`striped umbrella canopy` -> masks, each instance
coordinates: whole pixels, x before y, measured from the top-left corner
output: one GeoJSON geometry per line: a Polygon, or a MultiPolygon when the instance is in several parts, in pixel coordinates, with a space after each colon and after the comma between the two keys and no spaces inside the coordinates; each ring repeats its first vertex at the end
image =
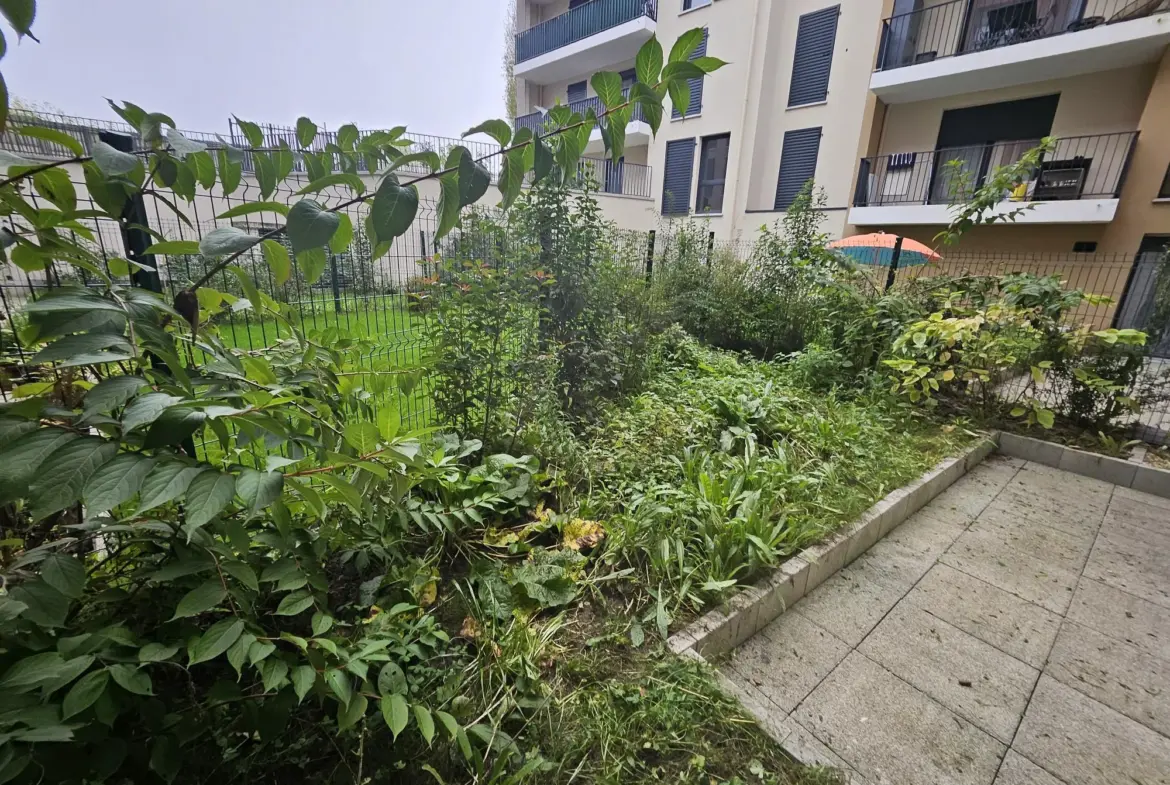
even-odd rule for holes
{"type": "Polygon", "coordinates": [[[940,255],[924,244],[912,239],[882,232],[846,237],[829,243],[827,247],[841,253],[857,263],[878,266],[890,266],[897,240],[902,239],[901,250],[898,260],[898,267],[916,266],[941,259],[940,255]]]}

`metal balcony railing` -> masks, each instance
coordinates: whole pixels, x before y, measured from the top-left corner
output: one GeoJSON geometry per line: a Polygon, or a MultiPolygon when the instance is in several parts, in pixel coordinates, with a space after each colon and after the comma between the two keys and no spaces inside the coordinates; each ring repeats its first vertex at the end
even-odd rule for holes
{"type": "MultiPolygon", "coordinates": [[[[535,133],[543,130],[546,113],[538,111],[515,118],[516,129],[526,127],[530,129],[535,133]]],[[[567,104],[568,108],[573,112],[579,113],[584,116],[591,107],[598,116],[605,111],[605,107],[596,95],[588,98],[567,104]]],[[[645,122],[645,118],[641,104],[634,104],[629,122],[645,122]]],[[[629,97],[630,88],[625,88],[623,92],[623,97],[629,97]]]]}
{"type": "MultiPolygon", "coordinates": [[[[1039,139],[1031,139],[917,152],[894,153],[862,159],[854,201],[856,207],[899,205],[951,204],[964,201],[997,168],[1015,163],[1028,151],[1039,145],[1039,139]],[[947,165],[956,160],[957,166],[947,165]]],[[[1134,131],[1101,135],[1058,138],[1054,151],[1043,156],[1030,178],[1013,191],[1004,193],[1004,200],[1042,201],[1119,198],[1138,133],[1134,131]]]]}
{"type": "Polygon", "coordinates": [[[882,38],[875,70],[888,70],[928,62],[942,58],[989,50],[1048,37],[1075,33],[1102,25],[1117,24],[1170,10],[1170,2],[1122,0],[1025,0],[1005,5],[976,0],[951,0],[883,20],[882,38]]]}
{"type": "Polygon", "coordinates": [[[516,63],[523,62],[584,39],[603,31],[642,17],[656,19],[657,0],[591,0],[558,16],[539,23],[515,36],[516,63]]]}

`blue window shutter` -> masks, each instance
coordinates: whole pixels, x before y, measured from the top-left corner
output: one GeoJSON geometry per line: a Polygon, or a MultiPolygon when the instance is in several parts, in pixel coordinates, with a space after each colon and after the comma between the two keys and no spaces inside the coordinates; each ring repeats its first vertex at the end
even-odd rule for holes
{"type": "Polygon", "coordinates": [[[662,207],[660,212],[664,215],[687,214],[689,210],[690,196],[696,140],[691,138],[667,142],[666,151],[665,172],[663,180],[662,207]]]}
{"type": "Polygon", "coordinates": [[[786,131],[784,135],[782,154],[774,205],[774,209],[785,210],[790,206],[807,181],[814,178],[822,129],[818,127],[786,131]]]}
{"type": "MultiPolygon", "coordinates": [[[[689,80],[690,100],[687,117],[697,114],[701,111],[702,105],[704,78],[701,77],[689,80]]],[[[704,27],[703,38],[689,59],[693,60],[706,55],[708,36],[708,30],[704,27]]],[[[672,105],[672,118],[682,117],[682,111],[672,105]]]]}
{"type": "Polygon", "coordinates": [[[583,100],[587,97],[587,81],[579,81],[581,82],[570,83],[567,87],[567,103],[571,103],[583,100]]]}
{"type": "Polygon", "coordinates": [[[840,6],[832,7],[802,15],[799,21],[788,103],[789,107],[820,102],[826,100],[840,6]]]}

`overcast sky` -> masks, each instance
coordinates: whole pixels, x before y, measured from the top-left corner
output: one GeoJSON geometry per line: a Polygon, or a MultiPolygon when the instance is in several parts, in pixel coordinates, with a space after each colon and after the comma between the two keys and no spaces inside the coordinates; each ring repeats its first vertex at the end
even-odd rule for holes
{"type": "Polygon", "coordinates": [[[67,114],[117,120],[103,99],[130,100],[148,110],[166,112],[182,129],[226,132],[229,114],[257,122],[290,125],[303,114],[331,130],[350,120],[363,129],[406,125],[416,133],[455,136],[483,119],[505,116],[502,62],[506,0],[146,0],[40,0],[33,29],[41,44],[26,39],[16,46],[14,33],[4,28],[10,46],[1,66],[10,93],[26,101],[49,103],[67,114]]]}

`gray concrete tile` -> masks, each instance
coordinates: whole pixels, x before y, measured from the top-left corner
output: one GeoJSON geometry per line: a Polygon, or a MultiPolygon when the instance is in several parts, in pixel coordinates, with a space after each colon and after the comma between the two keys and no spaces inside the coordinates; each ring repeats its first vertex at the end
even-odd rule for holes
{"type": "Polygon", "coordinates": [[[792,717],[872,783],[883,785],[990,785],[1007,747],[859,653],[853,651],[800,706],[792,717]]]}
{"type": "Polygon", "coordinates": [[[968,530],[975,532],[988,532],[1004,545],[1025,552],[1044,555],[1045,559],[1056,565],[1078,574],[1085,563],[1094,543],[1095,535],[1091,529],[1071,530],[1062,529],[1050,524],[1060,521],[1058,514],[1033,510],[1029,516],[1013,510],[989,509],[984,511],[968,530]]]}
{"type": "Polygon", "coordinates": [[[1170,503],[1165,511],[1152,506],[1126,499],[1115,499],[1110,505],[1105,515],[1101,529],[1103,536],[1116,533],[1142,541],[1151,546],[1170,552],[1170,503]]]}
{"type": "Polygon", "coordinates": [[[1054,565],[1041,556],[1004,546],[996,535],[986,532],[969,531],[961,536],[941,558],[941,562],[1061,615],[1067,608],[1077,581],[1077,574],[1054,565]]]}
{"type": "Polygon", "coordinates": [[[1138,466],[1131,486],[1135,491],[1139,491],[1165,498],[1170,498],[1170,471],[1161,470],[1151,466],[1138,466]]]}
{"type": "Polygon", "coordinates": [[[934,562],[931,557],[909,551],[901,546],[883,541],[876,545],[850,565],[836,574],[794,606],[793,611],[812,621],[852,647],[860,643],[865,636],[926,572],[934,562]]]}
{"type": "Polygon", "coordinates": [[[1170,660],[1146,654],[1136,647],[1071,622],[1066,622],[1057,639],[1045,671],[1048,675],[1156,731],[1170,737],[1170,660]]]}
{"type": "Polygon", "coordinates": [[[1170,785],[1170,740],[1096,701],[1046,675],[1042,674],[1012,748],[1070,785],[1117,785],[1121,783],[1139,783],[1143,785],[1170,785]]]}
{"type": "Polygon", "coordinates": [[[858,650],[941,704],[1006,744],[1010,743],[1039,674],[1038,670],[1002,652],[908,602],[902,602],[892,610],[862,643],[858,650]]]}
{"type": "Polygon", "coordinates": [[[1041,768],[1017,753],[1013,750],[1008,750],[993,785],[1064,785],[1061,781],[1041,768]]]}
{"type": "Polygon", "coordinates": [[[957,511],[942,509],[930,505],[909,518],[903,524],[886,535],[882,542],[900,545],[911,551],[936,558],[944,552],[966,530],[973,518],[957,511]]]}
{"type": "Polygon", "coordinates": [[[906,600],[981,640],[1034,667],[1042,667],[1059,630],[1061,619],[1057,614],[943,564],[938,564],[923,578],[907,596],[906,600]]]}
{"type": "Polygon", "coordinates": [[[929,504],[927,509],[953,511],[974,518],[1005,488],[1020,469],[1015,466],[992,463],[993,457],[977,466],[940,494],[929,504]]]}
{"type": "Polygon", "coordinates": [[[1067,618],[1071,621],[1089,627],[1112,638],[1129,643],[1145,653],[1170,659],[1170,610],[1128,593],[1094,580],[1082,579],[1076,590],[1067,618]]]}
{"type": "Polygon", "coordinates": [[[1170,510],[1170,501],[1159,495],[1148,493],[1136,488],[1123,488],[1119,487],[1115,489],[1112,499],[1114,501],[1124,500],[1137,502],[1163,510],[1170,510]]]}
{"type": "Polygon", "coordinates": [[[744,680],[786,714],[792,711],[813,689],[850,651],[849,646],[798,614],[787,612],[734,651],[725,667],[730,678],[744,680]]]}
{"type": "Polygon", "coordinates": [[[1080,496],[1068,504],[1058,499],[1038,497],[1016,488],[1007,488],[986,509],[984,514],[997,515],[1006,515],[1027,520],[1043,520],[1050,526],[1074,534],[1095,534],[1104,517],[1106,505],[1098,500],[1086,500],[1080,496]]]}
{"type": "Polygon", "coordinates": [[[1057,467],[1063,470],[1098,479],[1113,484],[1128,486],[1133,482],[1138,466],[1137,464],[1121,459],[1066,448],[1057,467]]]}
{"type": "Polygon", "coordinates": [[[1166,608],[1170,608],[1170,552],[1150,547],[1141,541],[1113,532],[1099,537],[1084,569],[1084,576],[1120,589],[1166,608]]]}
{"type": "Polygon", "coordinates": [[[1035,493],[1042,495],[1053,493],[1075,493],[1102,499],[1103,504],[1112,492],[1113,487],[1110,483],[1090,477],[1076,474],[1051,467],[1029,462],[1017,474],[1010,485],[1026,485],[1035,493]]]}

